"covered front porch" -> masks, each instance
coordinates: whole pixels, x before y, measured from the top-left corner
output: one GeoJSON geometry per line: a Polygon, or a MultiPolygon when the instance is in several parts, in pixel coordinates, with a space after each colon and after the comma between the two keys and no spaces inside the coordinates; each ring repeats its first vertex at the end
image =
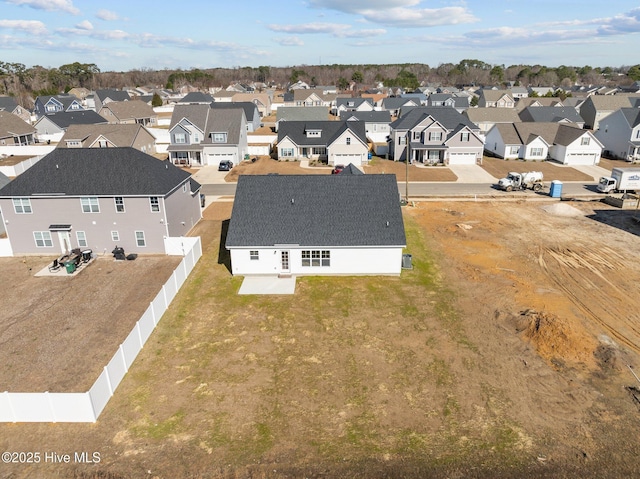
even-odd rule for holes
{"type": "Polygon", "coordinates": [[[186,150],[182,149],[178,150],[169,146],[168,150],[169,156],[170,161],[175,165],[180,166],[202,166],[202,154],[200,150],[186,150]]]}
{"type": "Polygon", "coordinates": [[[448,147],[443,145],[425,145],[421,143],[411,143],[409,152],[408,153],[409,163],[421,163],[426,165],[447,164],[447,155],[448,147]]]}

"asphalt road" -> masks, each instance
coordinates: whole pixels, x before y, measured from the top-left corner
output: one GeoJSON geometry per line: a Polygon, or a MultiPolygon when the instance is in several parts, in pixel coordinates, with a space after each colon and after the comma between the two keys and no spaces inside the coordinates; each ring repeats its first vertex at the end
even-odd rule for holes
{"type": "MultiPolygon", "coordinates": [[[[490,183],[428,182],[408,183],[409,199],[461,197],[487,198],[513,198],[524,197],[524,198],[549,196],[549,185],[538,194],[531,191],[506,192],[496,189],[494,185],[490,183]]],[[[563,182],[562,187],[561,197],[603,197],[596,190],[596,181],[587,183],[577,182],[563,182]]],[[[202,192],[207,196],[233,196],[235,193],[236,183],[226,183],[224,184],[202,184],[202,192]]],[[[406,194],[406,183],[398,183],[399,194],[404,198],[406,194]]]]}

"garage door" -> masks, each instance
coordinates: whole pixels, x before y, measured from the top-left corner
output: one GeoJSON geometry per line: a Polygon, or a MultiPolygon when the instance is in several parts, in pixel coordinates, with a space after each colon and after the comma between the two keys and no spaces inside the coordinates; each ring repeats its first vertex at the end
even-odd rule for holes
{"type": "Polygon", "coordinates": [[[355,166],[361,166],[362,164],[361,159],[361,155],[337,154],[333,155],[333,164],[336,165],[341,164],[347,166],[350,162],[355,166]]]}
{"type": "Polygon", "coordinates": [[[455,153],[451,152],[449,158],[449,163],[453,165],[476,165],[476,155],[474,152],[468,153],[455,153]]]}
{"type": "Polygon", "coordinates": [[[568,155],[567,160],[564,164],[575,165],[592,165],[596,164],[597,158],[598,155],[593,153],[572,153],[568,155]]]}
{"type": "Polygon", "coordinates": [[[208,156],[208,160],[207,165],[219,166],[220,162],[223,161],[232,161],[235,166],[236,162],[235,159],[235,155],[231,154],[223,154],[217,153],[219,154],[209,154],[208,156]]]}

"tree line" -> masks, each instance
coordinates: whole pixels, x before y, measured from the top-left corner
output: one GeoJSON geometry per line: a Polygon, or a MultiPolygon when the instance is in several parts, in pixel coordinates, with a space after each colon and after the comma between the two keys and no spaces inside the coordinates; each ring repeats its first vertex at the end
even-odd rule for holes
{"type": "Polygon", "coordinates": [[[525,86],[548,86],[569,87],[576,84],[599,85],[627,85],[640,79],[640,65],[615,67],[569,66],[549,67],[542,65],[496,65],[473,59],[464,59],[457,63],[442,63],[435,67],[420,63],[402,64],[358,64],[302,65],[291,67],[272,67],[268,66],[179,70],[169,70],[136,69],[124,72],[101,71],[96,64],[75,62],[55,68],[45,68],[41,66],[26,67],[23,63],[0,62],[0,95],[12,95],[24,107],[31,108],[37,96],[64,93],[75,87],[82,87],[92,90],[106,88],[120,89],[125,87],[148,86],[173,90],[188,85],[205,90],[211,87],[225,87],[234,82],[247,83],[257,82],[282,88],[288,84],[303,81],[313,86],[322,85],[335,85],[342,89],[350,88],[357,90],[368,88],[381,84],[388,87],[401,87],[411,90],[425,83],[449,85],[503,86],[508,83],[525,86]]]}

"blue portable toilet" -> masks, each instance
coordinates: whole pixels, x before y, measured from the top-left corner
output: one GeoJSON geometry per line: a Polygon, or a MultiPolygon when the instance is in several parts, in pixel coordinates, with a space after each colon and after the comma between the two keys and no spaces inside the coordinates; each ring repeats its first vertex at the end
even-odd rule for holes
{"type": "Polygon", "coordinates": [[[551,182],[550,191],[550,196],[554,198],[560,198],[562,193],[562,182],[558,180],[554,180],[551,182]]]}

